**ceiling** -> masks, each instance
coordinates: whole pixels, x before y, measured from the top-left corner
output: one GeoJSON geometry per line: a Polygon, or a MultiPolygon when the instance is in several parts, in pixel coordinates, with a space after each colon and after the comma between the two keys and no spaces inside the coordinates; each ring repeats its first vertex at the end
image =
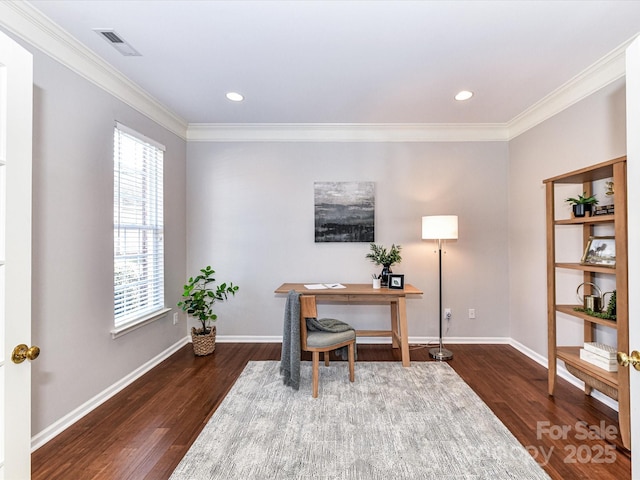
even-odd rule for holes
{"type": "Polygon", "coordinates": [[[401,124],[487,124],[508,122],[640,32],[640,1],[305,1],[109,0],[30,0],[31,4],[187,123],[253,124],[258,123],[401,124]],[[92,29],[112,28],[142,55],[124,57],[92,29]],[[476,93],[467,102],[455,102],[454,95],[463,88],[476,93]],[[230,102],[224,95],[233,90],[245,96],[244,102],[230,102]]]}

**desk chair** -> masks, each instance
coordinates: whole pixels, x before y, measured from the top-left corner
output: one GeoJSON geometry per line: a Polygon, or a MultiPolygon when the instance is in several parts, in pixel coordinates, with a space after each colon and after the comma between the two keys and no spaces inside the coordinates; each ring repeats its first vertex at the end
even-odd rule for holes
{"type": "Polygon", "coordinates": [[[300,295],[300,338],[302,351],[308,351],[312,353],[312,374],[313,390],[312,394],[313,398],[317,398],[318,394],[319,374],[319,355],[322,351],[324,355],[325,366],[329,366],[329,352],[343,347],[348,345],[349,378],[351,382],[354,382],[355,346],[356,337],[355,330],[349,330],[337,333],[321,331],[308,331],[306,318],[317,318],[317,312],[316,297],[311,295],[300,295]]]}

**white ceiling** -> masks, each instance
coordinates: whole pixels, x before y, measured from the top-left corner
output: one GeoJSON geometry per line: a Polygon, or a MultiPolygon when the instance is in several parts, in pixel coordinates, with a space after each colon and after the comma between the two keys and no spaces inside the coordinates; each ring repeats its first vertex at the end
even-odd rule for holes
{"type": "Polygon", "coordinates": [[[640,1],[305,1],[109,0],[30,0],[31,4],[188,123],[439,123],[507,123],[640,31],[640,1]],[[95,28],[112,28],[143,55],[139,57],[124,57],[94,32],[95,28]],[[452,98],[461,88],[476,92],[468,102],[458,103],[452,98]],[[229,90],[243,93],[246,101],[234,104],[224,97],[229,90]]]}

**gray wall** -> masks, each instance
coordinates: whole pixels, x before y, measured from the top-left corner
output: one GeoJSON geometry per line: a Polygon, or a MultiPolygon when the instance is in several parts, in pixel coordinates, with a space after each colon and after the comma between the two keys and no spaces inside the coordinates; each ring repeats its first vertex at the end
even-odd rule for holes
{"type": "Polygon", "coordinates": [[[175,305],[186,276],[185,142],[43,54],[34,50],[33,234],[33,296],[32,341],[42,349],[42,355],[33,365],[33,433],[39,432],[132,372],[186,335],[185,321],[175,327],[168,317],[114,340],[110,334],[113,324],[113,130],[116,120],[166,145],[165,161],[165,242],[166,302],[168,306],[175,305]]]}
{"type": "MultiPolygon", "coordinates": [[[[625,88],[623,79],[599,91],[511,141],[509,145],[509,275],[511,288],[510,303],[510,337],[543,356],[547,355],[546,302],[546,239],[544,179],[621,156],[626,154],[625,88]]],[[[582,340],[582,322],[568,317],[559,322],[558,339],[560,344],[579,344],[582,340]]],[[[581,275],[564,272],[558,278],[558,302],[575,303],[575,288],[583,281],[581,275]]],[[[575,244],[568,240],[560,246],[557,254],[560,261],[579,261],[575,257],[575,244]]],[[[557,209],[568,208],[564,202],[571,190],[567,189],[567,195],[557,195],[557,209]]],[[[613,333],[605,329],[602,334],[613,333]]],[[[580,193],[573,188],[573,194],[580,193]]]]}
{"type": "MultiPolygon", "coordinates": [[[[432,241],[421,241],[421,216],[435,214],[459,214],[459,240],[449,244],[444,260],[444,305],[453,309],[453,317],[447,337],[508,337],[508,313],[504,305],[508,294],[507,261],[507,142],[456,143],[188,143],[188,274],[196,273],[202,266],[212,265],[222,281],[232,281],[240,286],[238,296],[219,306],[218,335],[255,337],[281,336],[284,299],[275,296],[273,292],[283,282],[328,282],[367,283],[380,269],[364,258],[370,247],[365,243],[314,243],[314,200],[313,185],[315,181],[375,181],[376,195],[376,242],[401,244],[403,261],[392,270],[405,275],[405,281],[425,291],[424,297],[407,302],[410,337],[438,336],[437,258],[432,241]],[[467,308],[476,308],[477,319],[467,319],[467,308]]],[[[322,306],[320,315],[337,315],[359,328],[388,328],[388,306],[322,306]]]]}

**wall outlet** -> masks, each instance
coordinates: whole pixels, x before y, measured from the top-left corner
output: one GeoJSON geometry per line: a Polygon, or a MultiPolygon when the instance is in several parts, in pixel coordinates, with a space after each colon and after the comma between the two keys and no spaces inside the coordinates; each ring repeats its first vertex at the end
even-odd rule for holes
{"type": "Polygon", "coordinates": [[[451,320],[452,316],[452,312],[450,308],[445,308],[444,311],[444,319],[447,320],[451,320]]]}
{"type": "Polygon", "coordinates": [[[476,317],[476,313],[475,309],[471,308],[468,311],[468,318],[471,319],[475,319],[476,317]]]}
{"type": "Polygon", "coordinates": [[[173,325],[177,325],[179,322],[179,314],[176,312],[174,312],[173,317],[173,325]]]}

